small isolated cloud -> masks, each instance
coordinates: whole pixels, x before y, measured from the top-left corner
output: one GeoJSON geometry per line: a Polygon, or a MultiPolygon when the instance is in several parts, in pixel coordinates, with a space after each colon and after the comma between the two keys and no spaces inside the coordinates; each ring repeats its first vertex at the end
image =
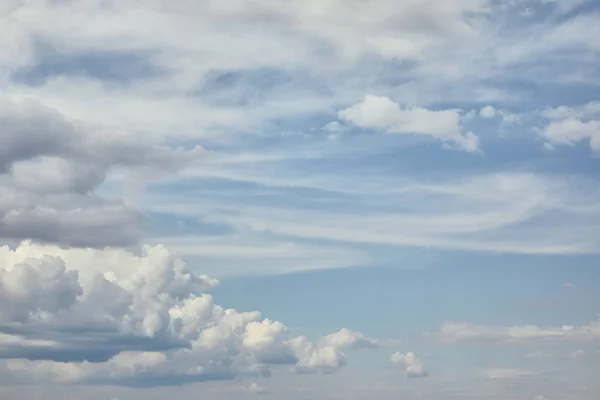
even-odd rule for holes
{"type": "Polygon", "coordinates": [[[483,118],[492,119],[490,118],[501,117],[502,119],[502,124],[510,123],[514,123],[519,121],[519,116],[504,110],[497,109],[490,105],[484,107],[479,111],[479,115],[483,118]]]}
{"type": "Polygon", "coordinates": [[[404,369],[404,373],[406,378],[418,378],[425,377],[429,376],[428,372],[425,368],[420,359],[416,357],[415,353],[411,352],[404,354],[397,352],[390,357],[391,363],[404,369]]]}
{"type": "Polygon", "coordinates": [[[583,357],[587,354],[582,350],[575,350],[570,354],[570,358],[574,359],[578,359],[583,357]]]}
{"type": "Polygon", "coordinates": [[[248,393],[258,395],[265,395],[269,393],[263,388],[263,387],[256,383],[253,383],[248,386],[244,388],[248,393]]]}
{"type": "Polygon", "coordinates": [[[471,152],[477,151],[479,147],[479,138],[471,132],[463,133],[461,123],[461,111],[456,109],[438,110],[431,110],[419,107],[410,107],[404,108],[387,97],[371,95],[366,95],[362,101],[338,112],[338,117],[343,120],[365,129],[379,130],[391,134],[414,134],[427,135],[466,151],[471,152]]]}
{"type": "Polygon", "coordinates": [[[552,146],[562,145],[567,145],[571,146],[582,141],[589,141],[591,150],[596,153],[600,153],[600,102],[595,101],[576,107],[560,106],[560,107],[544,109],[540,114],[551,122],[540,131],[541,136],[552,146]]]}
{"type": "Polygon", "coordinates": [[[367,337],[363,334],[358,332],[353,332],[345,328],[344,328],[339,331],[326,336],[319,341],[319,345],[323,347],[329,346],[344,349],[372,348],[376,348],[379,344],[377,340],[367,337]]]}
{"type": "Polygon", "coordinates": [[[551,400],[551,399],[543,395],[541,395],[534,397],[533,400],[551,400]]]}
{"type": "Polygon", "coordinates": [[[600,120],[593,120],[585,122],[575,118],[570,118],[558,121],[553,121],[543,129],[542,136],[554,145],[573,145],[578,142],[585,140],[589,140],[591,149],[596,153],[600,152],[600,120]]]}
{"type": "Polygon", "coordinates": [[[484,107],[480,110],[479,115],[484,118],[492,118],[496,116],[497,112],[497,110],[492,106],[489,105],[484,107]]]}
{"type": "Polygon", "coordinates": [[[346,127],[338,122],[339,121],[332,121],[320,128],[324,131],[331,133],[339,133],[347,129],[346,128],[346,127]]]}
{"type": "Polygon", "coordinates": [[[490,379],[511,379],[520,378],[536,374],[533,371],[517,369],[505,368],[487,368],[482,371],[482,375],[490,379]]]}
{"type": "Polygon", "coordinates": [[[562,285],[566,288],[572,289],[576,289],[577,287],[574,283],[570,282],[566,282],[562,285]]]}

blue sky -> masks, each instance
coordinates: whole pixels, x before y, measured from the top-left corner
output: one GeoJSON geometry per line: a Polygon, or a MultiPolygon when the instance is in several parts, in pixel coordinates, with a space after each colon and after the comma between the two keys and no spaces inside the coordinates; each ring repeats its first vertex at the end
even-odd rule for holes
{"type": "Polygon", "coordinates": [[[0,215],[0,397],[10,399],[144,399],[197,396],[225,399],[266,395],[282,399],[345,398],[589,400],[599,397],[600,341],[600,95],[600,6],[591,0],[482,0],[180,1],[176,2],[9,0],[0,5],[0,215]]]}

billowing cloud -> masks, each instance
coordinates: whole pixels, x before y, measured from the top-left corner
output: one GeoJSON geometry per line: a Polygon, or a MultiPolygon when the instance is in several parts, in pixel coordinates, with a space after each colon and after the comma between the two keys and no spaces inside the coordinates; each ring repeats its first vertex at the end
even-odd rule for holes
{"type": "Polygon", "coordinates": [[[0,239],[16,241],[31,239],[41,242],[56,243],[67,246],[87,246],[96,247],[134,244],[140,236],[140,224],[144,218],[143,213],[135,206],[120,198],[107,199],[95,194],[95,189],[104,182],[110,172],[117,171],[145,176],[174,170],[189,164],[200,157],[204,151],[199,147],[189,150],[175,149],[142,141],[126,132],[112,131],[67,120],[59,113],[31,99],[14,99],[0,97],[0,197],[0,239]]]}
{"type": "Polygon", "coordinates": [[[470,152],[477,151],[479,144],[479,138],[470,132],[463,134],[461,124],[461,110],[430,110],[425,108],[415,107],[404,108],[387,97],[371,95],[366,95],[361,102],[342,110],[338,114],[339,118],[362,128],[378,130],[393,134],[415,134],[428,135],[449,144],[470,152]]]}
{"type": "Polygon", "coordinates": [[[287,328],[283,323],[262,318],[260,312],[241,312],[216,306],[211,295],[204,293],[218,284],[216,280],[192,273],[184,262],[161,246],[145,246],[139,255],[120,249],[62,249],[58,247],[23,243],[15,249],[0,247],[0,300],[3,306],[0,312],[0,355],[7,370],[33,379],[65,382],[110,383],[128,385],[153,385],[233,378],[242,375],[269,376],[269,366],[286,365],[300,373],[333,373],[346,364],[345,350],[374,346],[375,340],[344,329],[313,342],[303,336],[289,337],[287,328]]]}
{"type": "Polygon", "coordinates": [[[398,352],[393,354],[390,358],[391,363],[404,369],[405,375],[408,378],[417,378],[426,377],[429,375],[423,364],[420,359],[416,357],[415,353],[411,352],[404,354],[398,352]]]}

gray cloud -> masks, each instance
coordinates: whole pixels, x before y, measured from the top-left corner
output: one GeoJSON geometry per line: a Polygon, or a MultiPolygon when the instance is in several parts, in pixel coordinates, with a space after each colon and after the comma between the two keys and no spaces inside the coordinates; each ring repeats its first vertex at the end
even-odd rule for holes
{"type": "Polygon", "coordinates": [[[3,98],[0,102],[0,207],[0,238],[17,241],[27,239],[61,244],[67,246],[87,246],[94,247],[131,245],[137,242],[140,234],[140,224],[145,218],[138,208],[121,199],[109,199],[98,196],[93,192],[107,177],[110,172],[116,169],[144,176],[154,175],[184,167],[200,157],[203,151],[199,146],[191,150],[175,149],[142,141],[123,132],[112,132],[66,120],[61,114],[33,100],[15,101],[3,98]]]}
{"type": "Polygon", "coordinates": [[[37,41],[34,48],[33,65],[20,68],[14,71],[10,76],[13,81],[33,86],[43,85],[47,80],[62,76],[91,78],[110,83],[123,84],[137,80],[161,76],[163,72],[149,60],[149,55],[144,53],[100,51],[73,51],[62,52],[47,42],[37,41]]]}

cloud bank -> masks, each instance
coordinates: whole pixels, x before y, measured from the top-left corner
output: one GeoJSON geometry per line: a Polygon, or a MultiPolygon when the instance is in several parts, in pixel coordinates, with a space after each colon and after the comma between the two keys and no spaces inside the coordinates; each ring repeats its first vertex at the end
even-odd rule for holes
{"type": "Polygon", "coordinates": [[[283,366],[300,373],[334,373],[346,364],[346,350],[376,347],[378,342],[361,334],[344,329],[314,342],[303,336],[290,337],[284,323],[263,318],[258,311],[247,312],[225,309],[214,303],[212,295],[205,293],[220,282],[205,276],[193,274],[183,261],[161,246],[145,246],[139,255],[120,249],[62,249],[56,246],[43,246],[25,242],[13,250],[5,246],[0,249],[0,300],[3,305],[0,315],[0,356],[3,368],[13,374],[38,381],[53,381],[67,383],[106,383],[137,386],[159,385],[235,378],[241,376],[269,376],[271,366],[283,366]]]}

